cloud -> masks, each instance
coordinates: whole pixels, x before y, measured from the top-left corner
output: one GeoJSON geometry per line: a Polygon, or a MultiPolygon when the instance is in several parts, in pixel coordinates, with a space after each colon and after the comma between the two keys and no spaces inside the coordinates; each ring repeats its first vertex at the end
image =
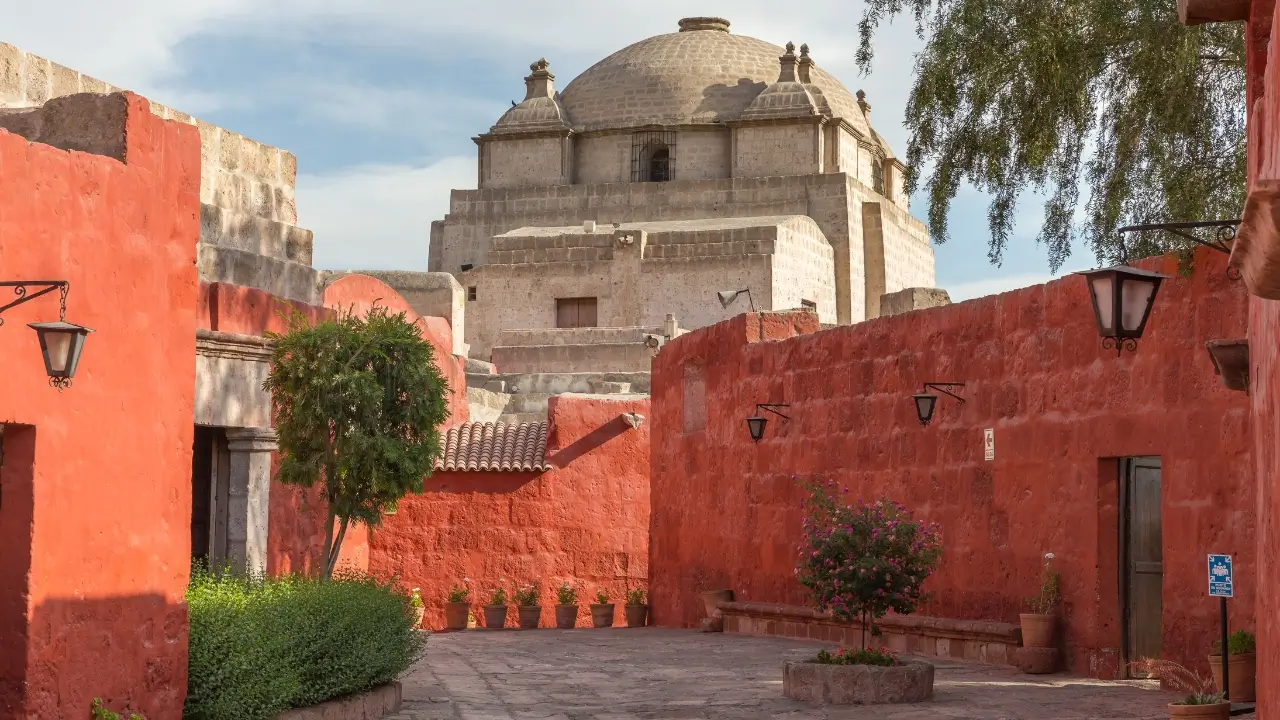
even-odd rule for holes
{"type": "Polygon", "coordinates": [[[320,175],[299,174],[297,186],[299,224],[315,232],[314,266],[321,269],[426,270],[431,221],[442,219],[447,212],[451,188],[474,188],[476,178],[475,157],[447,157],[426,165],[386,165],[354,167],[339,173],[320,175]]]}
{"type": "Polygon", "coordinates": [[[1064,271],[1056,275],[1045,273],[1024,273],[999,276],[952,285],[945,288],[953,302],[960,302],[966,300],[998,294],[1045,283],[1058,279],[1073,271],[1064,271]]]}

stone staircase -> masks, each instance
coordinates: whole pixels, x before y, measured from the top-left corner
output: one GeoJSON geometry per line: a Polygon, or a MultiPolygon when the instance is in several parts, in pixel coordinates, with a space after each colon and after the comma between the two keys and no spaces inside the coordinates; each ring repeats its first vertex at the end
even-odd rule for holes
{"type": "Polygon", "coordinates": [[[550,397],[566,393],[608,395],[649,394],[650,373],[646,371],[611,373],[497,373],[494,364],[468,358],[466,362],[467,395],[472,422],[501,422],[512,424],[547,420],[547,405],[550,397]]]}

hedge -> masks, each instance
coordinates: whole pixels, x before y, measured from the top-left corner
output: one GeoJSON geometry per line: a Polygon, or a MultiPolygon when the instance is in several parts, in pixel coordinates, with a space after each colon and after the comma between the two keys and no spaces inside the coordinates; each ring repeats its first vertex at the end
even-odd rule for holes
{"type": "Polygon", "coordinates": [[[408,596],[392,583],[349,573],[326,581],[298,576],[248,579],[194,572],[187,594],[190,628],[188,693],[183,717],[193,720],[270,720],[281,712],[367,691],[397,678],[421,655],[424,639],[412,626],[408,596]]]}

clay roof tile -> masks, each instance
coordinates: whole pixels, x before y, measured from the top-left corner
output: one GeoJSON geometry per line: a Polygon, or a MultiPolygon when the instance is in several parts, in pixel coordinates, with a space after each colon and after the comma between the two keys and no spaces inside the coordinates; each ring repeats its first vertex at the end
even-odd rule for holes
{"type": "Polygon", "coordinates": [[[439,471],[502,472],[540,472],[550,469],[545,458],[547,435],[547,421],[515,425],[503,423],[468,423],[448,430],[444,439],[442,456],[435,461],[434,470],[439,471]]]}

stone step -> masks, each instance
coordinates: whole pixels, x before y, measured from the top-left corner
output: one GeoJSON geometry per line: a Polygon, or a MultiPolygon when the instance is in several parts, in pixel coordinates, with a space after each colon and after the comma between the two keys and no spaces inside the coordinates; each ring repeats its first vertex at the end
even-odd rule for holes
{"type": "MultiPolygon", "coordinates": [[[[571,393],[594,394],[605,394],[610,388],[615,392],[648,394],[650,387],[650,373],[646,371],[638,372],[603,373],[504,373],[497,376],[506,386],[506,390],[515,393],[529,392],[554,394],[571,393]],[[625,391],[604,383],[625,384],[629,387],[625,391]]],[[[496,383],[491,379],[489,389],[495,389],[496,383]]]]}
{"type": "Polygon", "coordinates": [[[507,392],[508,383],[499,376],[488,374],[482,374],[468,373],[465,375],[467,388],[483,389],[496,392],[507,392]]]}
{"type": "Polygon", "coordinates": [[[466,358],[464,366],[465,373],[469,375],[475,374],[478,375],[492,375],[497,372],[496,368],[492,363],[473,358],[466,358]]]}
{"type": "Polygon", "coordinates": [[[544,411],[540,413],[536,412],[520,413],[505,413],[498,417],[495,422],[502,422],[511,425],[516,425],[524,423],[530,423],[543,422],[547,420],[547,413],[544,411]]]}
{"type": "Polygon", "coordinates": [[[599,372],[636,372],[647,371],[651,368],[652,352],[644,343],[604,343],[584,345],[564,345],[500,346],[492,349],[492,360],[505,373],[575,373],[589,369],[599,372]]]}

